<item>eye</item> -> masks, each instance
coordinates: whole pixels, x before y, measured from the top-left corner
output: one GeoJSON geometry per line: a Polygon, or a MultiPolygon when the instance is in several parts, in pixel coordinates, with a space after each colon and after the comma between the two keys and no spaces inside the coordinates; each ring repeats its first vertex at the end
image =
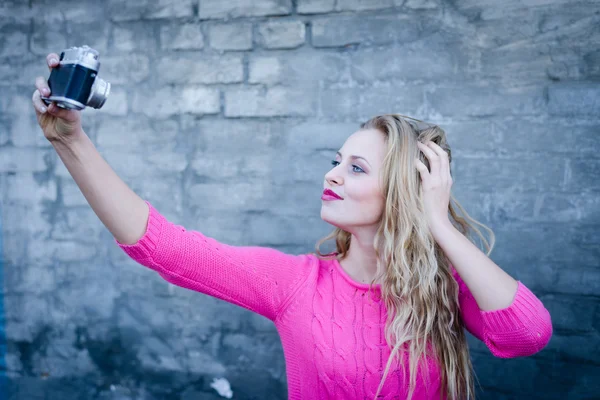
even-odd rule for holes
{"type": "MultiPolygon", "coordinates": [[[[353,169],[353,173],[354,172],[360,173],[365,171],[363,169],[356,165],[352,165],[353,169]],[[356,170],[357,168],[358,170],[358,171],[356,170]]],[[[334,160],[330,162],[334,167],[338,165],[340,163],[334,160]]]]}

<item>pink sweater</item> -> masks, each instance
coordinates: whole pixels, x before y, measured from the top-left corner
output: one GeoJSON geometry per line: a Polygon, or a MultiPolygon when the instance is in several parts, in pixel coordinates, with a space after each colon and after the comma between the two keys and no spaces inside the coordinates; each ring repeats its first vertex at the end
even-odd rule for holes
{"type": "MultiPolygon", "coordinates": [[[[227,245],[197,232],[169,222],[147,201],[150,208],[147,230],[137,243],[131,245],[117,244],[135,261],[156,271],[166,280],[176,285],[206,294],[246,308],[273,321],[280,336],[286,363],[289,399],[373,399],[390,353],[384,335],[386,308],[380,297],[379,286],[369,299],[368,285],[353,281],[336,260],[323,261],[311,254],[291,255],[266,247],[227,245]]],[[[520,281],[514,302],[503,310],[481,311],[468,288],[452,268],[460,289],[461,314],[468,331],[484,343],[496,357],[507,358],[529,356],[543,349],[552,335],[551,317],[541,301],[520,281]]],[[[414,400],[439,399],[440,387],[439,366],[432,363],[429,370],[419,372],[414,400]],[[425,386],[423,373],[428,375],[430,384],[425,386]]],[[[386,380],[379,399],[403,399],[407,394],[408,376],[401,376],[401,367],[395,363],[386,380]]]]}

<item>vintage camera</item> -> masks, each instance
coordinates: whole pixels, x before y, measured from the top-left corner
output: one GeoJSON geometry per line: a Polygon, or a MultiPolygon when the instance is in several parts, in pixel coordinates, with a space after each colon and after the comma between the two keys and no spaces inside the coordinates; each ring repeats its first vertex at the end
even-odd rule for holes
{"type": "Polygon", "coordinates": [[[48,104],[55,102],[60,108],[82,110],[87,106],[98,109],[102,107],[110,93],[110,83],[97,77],[100,64],[97,51],[85,45],[81,47],[72,47],[61,52],[59,65],[52,69],[48,82],[51,93],[49,97],[41,97],[48,104]]]}

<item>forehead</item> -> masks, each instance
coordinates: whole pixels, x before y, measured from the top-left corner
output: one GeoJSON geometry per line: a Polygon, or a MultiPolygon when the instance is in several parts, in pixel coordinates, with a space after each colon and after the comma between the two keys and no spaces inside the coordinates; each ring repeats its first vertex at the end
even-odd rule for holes
{"type": "Polygon", "coordinates": [[[344,156],[352,154],[363,157],[370,161],[383,160],[386,148],[386,143],[384,134],[378,130],[372,129],[365,130],[358,130],[349,136],[340,150],[344,156]]]}

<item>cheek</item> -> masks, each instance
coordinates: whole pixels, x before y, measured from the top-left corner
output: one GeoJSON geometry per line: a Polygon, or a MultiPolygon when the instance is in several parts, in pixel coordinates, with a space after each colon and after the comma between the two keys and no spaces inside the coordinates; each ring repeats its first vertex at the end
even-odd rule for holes
{"type": "Polygon", "coordinates": [[[383,209],[384,201],[380,192],[377,186],[368,186],[364,185],[362,186],[358,186],[351,190],[347,189],[346,192],[347,198],[354,202],[358,203],[364,210],[368,210],[370,213],[377,212],[383,209]]]}

